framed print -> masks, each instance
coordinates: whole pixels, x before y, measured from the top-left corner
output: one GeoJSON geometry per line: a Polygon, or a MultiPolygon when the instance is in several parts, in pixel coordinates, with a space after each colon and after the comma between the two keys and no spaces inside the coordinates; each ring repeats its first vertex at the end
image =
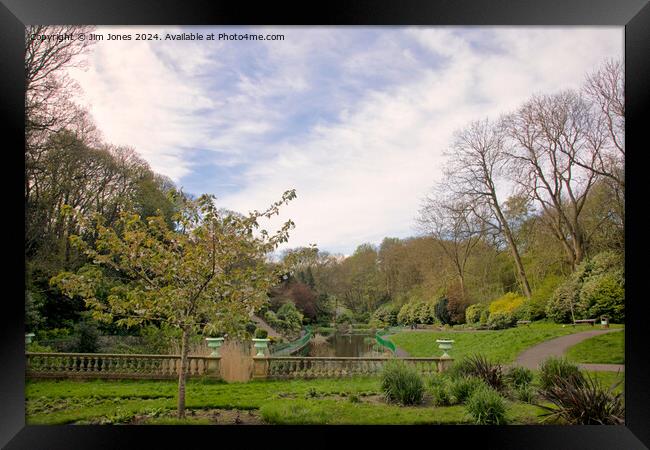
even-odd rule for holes
{"type": "Polygon", "coordinates": [[[641,449],[650,446],[648,370],[642,276],[642,160],[648,96],[650,7],[644,0],[547,2],[332,2],[309,9],[269,3],[248,7],[227,3],[2,1],[3,112],[9,172],[8,241],[23,235],[24,264],[8,263],[3,342],[2,444],[8,448],[131,448],[136,440],[151,446],[199,446],[231,440],[252,446],[293,442],[310,446],[321,432],[336,446],[354,437],[371,445],[406,437],[432,445],[481,445],[487,448],[641,449]]]}

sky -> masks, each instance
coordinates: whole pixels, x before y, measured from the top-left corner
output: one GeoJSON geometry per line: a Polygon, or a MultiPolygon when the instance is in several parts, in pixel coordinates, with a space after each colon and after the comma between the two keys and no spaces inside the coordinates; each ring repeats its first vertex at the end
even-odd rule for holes
{"type": "Polygon", "coordinates": [[[69,69],[81,88],[77,102],[88,107],[107,143],[133,147],[156,172],[168,176],[187,193],[216,195],[218,206],[242,212],[265,209],[288,189],[296,189],[297,196],[278,216],[262,226],[273,232],[289,217],[296,225],[283,249],[315,244],[322,250],[348,255],[361,243],[379,244],[384,237],[405,238],[416,234],[415,221],[422,200],[440,179],[453,132],[474,120],[495,118],[514,109],[532,95],[580,87],[585,77],[607,58],[623,59],[623,27],[223,27],[98,27],[94,33],[104,36],[90,51],[85,69],[69,69]],[[230,33],[283,34],[284,41],[221,40],[185,41],[162,40],[165,33],[183,33],[230,33]],[[108,41],[108,34],[138,33],[159,33],[160,41],[108,41]]]}

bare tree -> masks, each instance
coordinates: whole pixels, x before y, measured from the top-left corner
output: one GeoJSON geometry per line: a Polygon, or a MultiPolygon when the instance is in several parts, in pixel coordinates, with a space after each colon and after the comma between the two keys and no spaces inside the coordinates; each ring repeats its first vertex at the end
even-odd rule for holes
{"type": "Polygon", "coordinates": [[[566,253],[568,261],[574,270],[584,257],[587,245],[585,233],[580,218],[586,199],[597,178],[597,172],[588,168],[597,166],[598,157],[605,141],[602,123],[590,113],[589,105],[580,94],[572,91],[565,91],[558,94],[534,97],[504,119],[503,124],[510,137],[508,155],[512,162],[510,166],[511,172],[520,189],[540,206],[543,212],[540,217],[561,243],[566,253]]]}
{"type": "Polygon", "coordinates": [[[462,300],[466,300],[466,284],[465,280],[467,263],[475,246],[479,243],[485,232],[485,226],[482,220],[476,217],[471,206],[461,201],[455,201],[451,198],[445,198],[440,194],[426,198],[417,219],[420,230],[433,237],[444,253],[452,263],[460,284],[462,300]]]}
{"type": "Polygon", "coordinates": [[[505,135],[501,127],[487,120],[473,122],[455,134],[452,150],[449,154],[450,159],[445,171],[449,180],[448,189],[470,209],[476,218],[481,220],[486,229],[499,234],[504,237],[514,261],[518,280],[526,297],[531,297],[531,290],[512,229],[504,213],[500,197],[497,191],[499,182],[503,181],[502,174],[507,159],[504,151],[505,135]]]}

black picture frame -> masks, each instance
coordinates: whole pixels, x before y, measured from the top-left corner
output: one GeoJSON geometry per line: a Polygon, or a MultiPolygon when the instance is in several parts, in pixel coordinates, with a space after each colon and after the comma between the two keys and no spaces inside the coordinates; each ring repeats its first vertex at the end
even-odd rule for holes
{"type": "Polygon", "coordinates": [[[23,68],[24,28],[25,24],[176,25],[446,25],[625,26],[626,142],[630,150],[626,163],[626,180],[629,199],[642,199],[645,140],[650,102],[650,9],[647,0],[489,0],[424,1],[420,0],[332,0],[318,4],[265,2],[256,4],[223,1],[123,0],[0,0],[0,80],[4,152],[7,159],[4,223],[10,225],[5,238],[7,242],[16,241],[16,248],[4,254],[9,264],[3,306],[0,344],[1,410],[0,444],[8,449],[143,448],[196,448],[208,445],[280,446],[322,443],[338,446],[361,437],[363,446],[381,445],[394,438],[407,445],[423,445],[463,447],[470,443],[481,448],[516,449],[641,449],[650,447],[650,376],[646,345],[649,338],[648,314],[642,297],[643,253],[647,240],[643,234],[643,208],[626,207],[626,224],[627,320],[625,332],[625,386],[626,426],[526,426],[480,427],[476,426],[398,427],[165,427],[25,426],[24,393],[24,315],[23,292],[24,268],[18,265],[21,230],[19,212],[23,208],[21,186],[23,174],[17,169],[25,162],[17,148],[24,145],[24,77],[23,68]]]}

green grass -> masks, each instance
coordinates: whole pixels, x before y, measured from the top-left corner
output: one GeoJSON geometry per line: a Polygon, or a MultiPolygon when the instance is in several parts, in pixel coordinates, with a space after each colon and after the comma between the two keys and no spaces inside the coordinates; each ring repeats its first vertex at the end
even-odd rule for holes
{"type": "Polygon", "coordinates": [[[567,358],[574,362],[581,363],[621,364],[624,364],[624,332],[614,332],[594,337],[586,340],[570,348],[566,354],[567,358]]]}
{"type": "MultiPolygon", "coordinates": [[[[381,400],[380,381],[378,377],[370,378],[297,380],[281,381],[257,381],[246,383],[205,383],[190,381],[187,386],[187,409],[250,409],[259,410],[261,417],[270,424],[451,424],[472,422],[461,405],[449,407],[434,407],[427,405],[404,407],[385,403],[381,400]],[[351,395],[356,396],[359,402],[349,401],[351,395]]],[[[202,418],[190,418],[179,422],[168,414],[176,409],[176,383],[168,381],[28,381],[26,388],[27,424],[126,423],[135,415],[151,415],[146,424],[209,424],[209,420],[202,418]]],[[[522,403],[511,403],[509,409],[510,423],[537,423],[538,408],[522,403]]]]}
{"type": "Polygon", "coordinates": [[[530,347],[553,338],[592,329],[592,326],[563,326],[558,324],[538,322],[530,325],[502,330],[455,332],[421,331],[405,332],[388,336],[397,346],[408,352],[410,356],[421,357],[439,356],[443,353],[438,347],[437,339],[454,339],[453,349],[448,353],[457,360],[472,353],[480,353],[497,362],[506,363],[513,362],[518,354],[530,347]]]}

